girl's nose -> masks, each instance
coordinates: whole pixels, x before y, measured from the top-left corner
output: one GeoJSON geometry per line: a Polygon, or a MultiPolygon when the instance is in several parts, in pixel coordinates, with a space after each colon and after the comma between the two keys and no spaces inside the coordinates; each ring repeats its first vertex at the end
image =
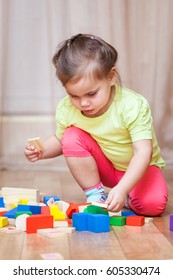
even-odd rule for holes
{"type": "Polygon", "coordinates": [[[82,107],[85,107],[90,105],[90,103],[88,99],[86,98],[82,98],[80,103],[82,107]]]}

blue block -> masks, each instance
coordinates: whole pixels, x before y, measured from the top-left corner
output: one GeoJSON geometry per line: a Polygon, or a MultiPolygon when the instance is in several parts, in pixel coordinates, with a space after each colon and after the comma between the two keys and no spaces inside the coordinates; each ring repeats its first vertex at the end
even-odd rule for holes
{"type": "Polygon", "coordinates": [[[3,207],[4,209],[4,198],[2,197],[0,197],[0,207],[3,207]]]}
{"type": "Polygon", "coordinates": [[[122,210],[121,213],[121,215],[126,217],[129,216],[136,216],[137,214],[131,210],[122,210]]]}
{"type": "Polygon", "coordinates": [[[102,214],[92,214],[88,215],[88,231],[95,232],[95,233],[108,232],[110,231],[110,217],[106,215],[102,214]]]}
{"type": "Polygon", "coordinates": [[[17,209],[17,211],[30,211],[30,205],[24,204],[18,204],[17,209]]]}
{"type": "Polygon", "coordinates": [[[29,205],[19,204],[17,207],[17,211],[31,211],[33,215],[34,214],[41,214],[41,206],[35,205],[29,205]]]}
{"type": "Polygon", "coordinates": [[[43,204],[44,202],[47,206],[47,201],[52,198],[55,200],[53,201],[58,201],[61,199],[59,197],[55,196],[44,196],[43,199],[43,204]]]}
{"type": "Polygon", "coordinates": [[[12,218],[10,219],[15,219],[15,215],[17,210],[17,206],[16,208],[14,208],[10,210],[4,214],[2,215],[5,217],[12,218]]]}
{"type": "Polygon", "coordinates": [[[72,216],[72,226],[76,228],[76,231],[84,231],[88,230],[88,217],[90,214],[83,212],[79,213],[73,213],[72,216]]]}

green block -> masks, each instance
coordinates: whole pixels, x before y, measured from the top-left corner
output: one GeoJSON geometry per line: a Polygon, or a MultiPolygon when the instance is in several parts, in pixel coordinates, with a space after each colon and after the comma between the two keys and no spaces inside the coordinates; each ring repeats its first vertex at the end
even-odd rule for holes
{"type": "Polygon", "coordinates": [[[32,214],[32,212],[30,211],[17,211],[15,214],[15,216],[16,218],[21,215],[23,214],[27,214],[31,216],[32,214]]]}
{"type": "Polygon", "coordinates": [[[126,224],[126,217],[124,216],[114,216],[110,217],[110,225],[113,226],[122,226],[126,224]]]}
{"type": "Polygon", "coordinates": [[[101,214],[108,215],[108,211],[104,209],[101,207],[93,205],[91,205],[87,206],[84,210],[84,212],[95,214],[101,214]]]}

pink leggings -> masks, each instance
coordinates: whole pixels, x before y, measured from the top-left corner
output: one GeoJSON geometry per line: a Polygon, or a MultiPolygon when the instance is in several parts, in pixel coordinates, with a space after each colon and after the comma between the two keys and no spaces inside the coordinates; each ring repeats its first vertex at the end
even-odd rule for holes
{"type": "MultiPolygon", "coordinates": [[[[67,129],[63,135],[62,144],[63,153],[65,157],[88,157],[92,156],[95,160],[97,164],[100,178],[104,186],[111,188],[115,187],[117,183],[121,180],[125,172],[115,169],[111,162],[108,160],[95,140],[86,132],[78,128],[72,126],[67,129]]],[[[133,189],[129,194],[129,202],[131,209],[135,212],[140,215],[151,216],[157,216],[161,215],[164,211],[167,203],[168,197],[168,191],[166,183],[162,173],[161,169],[156,166],[149,166],[145,174],[139,182],[133,189]]]]}

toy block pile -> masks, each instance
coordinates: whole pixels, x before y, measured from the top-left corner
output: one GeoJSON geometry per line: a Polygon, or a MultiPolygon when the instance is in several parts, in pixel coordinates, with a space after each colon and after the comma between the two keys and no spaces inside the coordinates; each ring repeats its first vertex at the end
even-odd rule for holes
{"type": "MultiPolygon", "coordinates": [[[[111,212],[107,210],[107,204],[98,202],[86,203],[74,203],[60,200],[60,198],[56,196],[43,196],[41,200],[40,197],[39,190],[35,189],[4,188],[3,188],[2,187],[0,201],[0,231],[9,232],[16,232],[23,231],[29,234],[34,233],[38,233],[48,237],[55,237],[64,232],[68,233],[75,231],[88,231],[96,233],[109,232],[111,226],[142,226],[146,223],[153,219],[142,216],[139,216],[129,209],[123,209],[119,212],[111,212]]],[[[173,214],[171,220],[170,230],[173,230],[173,214]]]]}

